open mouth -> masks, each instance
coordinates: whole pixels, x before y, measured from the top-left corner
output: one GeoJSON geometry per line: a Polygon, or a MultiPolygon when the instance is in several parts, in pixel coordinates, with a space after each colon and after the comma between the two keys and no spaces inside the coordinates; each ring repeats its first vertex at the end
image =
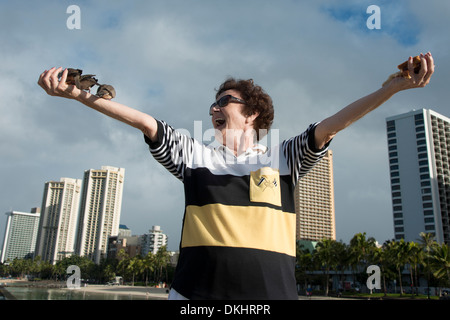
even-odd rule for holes
{"type": "Polygon", "coordinates": [[[225,119],[221,118],[217,118],[216,120],[215,118],[215,123],[217,127],[220,127],[224,125],[225,123],[225,119]]]}

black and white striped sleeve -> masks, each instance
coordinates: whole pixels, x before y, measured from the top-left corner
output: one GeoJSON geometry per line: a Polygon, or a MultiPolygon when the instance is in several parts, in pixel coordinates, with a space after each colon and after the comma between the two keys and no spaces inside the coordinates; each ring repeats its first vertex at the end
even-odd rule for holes
{"type": "Polygon", "coordinates": [[[284,141],[282,144],[282,150],[287,161],[287,163],[291,173],[293,186],[295,186],[298,180],[308,173],[314,166],[318,162],[319,162],[326,153],[330,142],[327,143],[322,149],[318,150],[315,145],[314,132],[318,123],[313,123],[301,134],[284,141]]]}
{"type": "Polygon", "coordinates": [[[144,135],[145,140],[149,147],[150,152],[157,161],[161,164],[171,173],[180,180],[184,182],[184,174],[186,165],[192,157],[193,147],[193,139],[190,137],[180,133],[163,121],[157,120],[158,128],[157,136],[158,140],[155,142],[150,141],[150,139],[144,135]]]}

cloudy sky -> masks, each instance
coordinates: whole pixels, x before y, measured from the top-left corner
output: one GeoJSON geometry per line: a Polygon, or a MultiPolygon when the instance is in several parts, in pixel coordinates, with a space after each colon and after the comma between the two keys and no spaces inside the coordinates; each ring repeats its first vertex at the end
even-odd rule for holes
{"type": "MultiPolygon", "coordinates": [[[[313,1],[293,0],[268,1],[264,0],[104,1],[72,1],[0,1],[0,160],[0,211],[26,211],[41,205],[44,183],[61,177],[82,178],[85,170],[106,165],[123,167],[126,171],[121,221],[136,234],[143,234],[154,225],[159,225],[169,236],[169,249],[176,250],[179,244],[184,205],[182,184],[150,156],[141,133],[73,101],[48,96],[37,84],[39,74],[53,66],[75,67],[96,75],[100,82],[114,85],[117,92],[116,100],[166,121],[176,128],[182,128],[194,133],[194,121],[201,121],[203,130],[210,128],[208,109],[214,98],[216,88],[229,76],[251,78],[273,97],[276,113],[273,129],[279,129],[280,140],[300,133],[311,123],[328,117],[355,100],[378,89],[384,81],[408,56],[431,51],[436,62],[436,71],[431,84],[424,89],[412,90],[398,94],[381,107],[339,134],[333,141],[337,240],[348,242],[356,233],[365,232],[381,243],[393,237],[393,230],[385,126],[385,117],[421,108],[429,108],[450,117],[448,101],[449,31],[450,2],[435,0],[426,1],[326,0],[313,1]],[[365,23],[371,15],[366,9],[371,5],[380,6],[381,29],[369,29],[365,23]],[[73,13],[66,10],[71,4],[80,7],[80,29],[67,28],[73,13]]],[[[0,215],[0,235],[2,240],[7,216],[0,215]]]]}

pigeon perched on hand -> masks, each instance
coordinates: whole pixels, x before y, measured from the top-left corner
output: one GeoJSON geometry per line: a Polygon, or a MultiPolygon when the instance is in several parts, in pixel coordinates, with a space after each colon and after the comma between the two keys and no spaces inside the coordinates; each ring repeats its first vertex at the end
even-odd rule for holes
{"type": "Polygon", "coordinates": [[[110,100],[114,98],[116,94],[114,87],[110,85],[102,84],[103,85],[99,85],[96,95],[97,96],[104,99],[110,100]]]}
{"type": "MultiPolygon", "coordinates": [[[[70,85],[76,85],[76,83],[79,79],[82,73],[82,70],[80,69],[68,68],[68,72],[66,80],[66,83],[70,85]]],[[[63,73],[64,72],[60,72],[58,75],[58,78],[61,78],[63,73]]]]}
{"type": "Polygon", "coordinates": [[[85,90],[91,91],[90,90],[93,86],[98,84],[98,79],[95,78],[95,75],[87,74],[88,75],[83,75],[81,76],[77,79],[75,79],[75,83],[78,89],[85,90]]]}
{"type": "MultiPolygon", "coordinates": [[[[397,66],[397,67],[400,71],[390,75],[386,81],[381,85],[384,86],[393,79],[399,77],[403,77],[411,80],[411,76],[408,67],[408,60],[397,66]]],[[[416,56],[414,57],[413,58],[413,65],[414,73],[418,74],[420,72],[421,66],[421,60],[420,56],[416,56]]]]}

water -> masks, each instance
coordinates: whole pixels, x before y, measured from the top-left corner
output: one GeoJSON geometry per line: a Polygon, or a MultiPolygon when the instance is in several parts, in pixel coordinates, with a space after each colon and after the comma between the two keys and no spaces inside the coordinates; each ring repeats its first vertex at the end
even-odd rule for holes
{"type": "Polygon", "coordinates": [[[8,290],[17,300],[149,300],[153,299],[150,297],[135,295],[124,294],[108,293],[104,293],[88,292],[80,290],[61,289],[51,288],[38,288],[32,287],[19,286],[15,287],[8,287],[4,289],[8,290]]]}

